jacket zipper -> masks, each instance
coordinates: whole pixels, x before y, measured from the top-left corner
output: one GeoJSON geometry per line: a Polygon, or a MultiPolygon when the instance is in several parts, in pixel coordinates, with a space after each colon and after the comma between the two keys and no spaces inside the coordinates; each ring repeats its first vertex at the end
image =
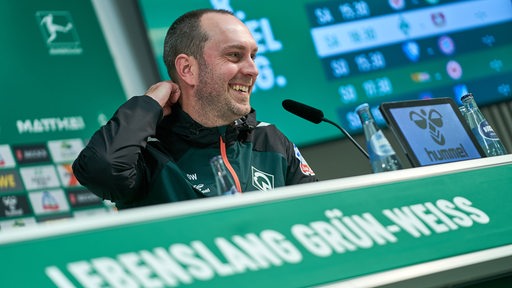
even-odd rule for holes
{"type": "Polygon", "coordinates": [[[221,156],[228,170],[233,177],[237,191],[239,192],[237,193],[242,193],[241,185],[238,177],[236,173],[230,163],[227,157],[226,149],[226,145],[222,138],[222,136],[220,136],[220,144],[221,156]]]}

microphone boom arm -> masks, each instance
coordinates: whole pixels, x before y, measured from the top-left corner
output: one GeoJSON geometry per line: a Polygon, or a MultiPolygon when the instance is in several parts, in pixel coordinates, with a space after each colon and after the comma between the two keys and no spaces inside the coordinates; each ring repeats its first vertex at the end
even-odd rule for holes
{"type": "Polygon", "coordinates": [[[287,99],[282,102],[282,104],[284,109],[293,114],[300,117],[313,123],[318,124],[323,121],[331,124],[338,128],[363,154],[369,160],[369,155],[353,138],[346,130],[339,125],[332,121],[324,117],[324,113],[320,110],[296,101],[287,99]]]}
{"type": "Polygon", "coordinates": [[[322,121],[329,123],[333,125],[339,129],[357,148],[369,159],[369,155],[353,138],[346,130],[339,125],[332,121],[326,118],[322,118],[322,121]]]}

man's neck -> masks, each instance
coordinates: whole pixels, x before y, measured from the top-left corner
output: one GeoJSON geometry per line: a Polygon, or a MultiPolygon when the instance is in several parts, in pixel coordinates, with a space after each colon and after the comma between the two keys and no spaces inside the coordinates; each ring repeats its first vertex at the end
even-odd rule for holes
{"type": "Polygon", "coordinates": [[[222,119],[217,115],[219,115],[216,111],[212,111],[212,107],[202,107],[199,103],[195,102],[193,103],[185,100],[181,102],[183,111],[187,113],[192,119],[200,124],[205,127],[216,127],[228,125],[234,122],[237,119],[229,120],[222,119]]]}

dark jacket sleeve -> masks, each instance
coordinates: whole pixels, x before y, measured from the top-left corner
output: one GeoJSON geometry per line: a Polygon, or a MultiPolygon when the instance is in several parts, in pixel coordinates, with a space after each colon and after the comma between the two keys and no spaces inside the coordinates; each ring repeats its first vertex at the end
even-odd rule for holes
{"type": "Polygon", "coordinates": [[[286,185],[293,185],[298,184],[318,181],[318,179],[311,167],[308,164],[294,143],[292,142],[283,134],[284,139],[286,147],[286,152],[288,164],[287,170],[286,185]]]}
{"type": "Polygon", "coordinates": [[[79,182],[99,197],[113,201],[127,201],[142,196],[137,194],[146,192],[148,181],[148,170],[145,164],[142,149],[146,146],[148,137],[154,136],[157,124],[162,117],[162,109],[155,100],[147,96],[137,96],[131,98],[121,106],[107,123],[94,133],[89,142],[73,163],[73,171],[79,182]]]}

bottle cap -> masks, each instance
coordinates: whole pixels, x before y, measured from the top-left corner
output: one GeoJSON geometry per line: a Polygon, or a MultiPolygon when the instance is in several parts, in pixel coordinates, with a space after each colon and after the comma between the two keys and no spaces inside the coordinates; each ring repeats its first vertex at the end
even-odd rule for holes
{"type": "Polygon", "coordinates": [[[461,101],[465,101],[464,100],[471,97],[472,99],[473,97],[472,93],[468,93],[466,94],[461,97],[461,101]]]}
{"type": "Polygon", "coordinates": [[[356,112],[362,109],[366,109],[369,108],[369,104],[368,103],[365,103],[361,104],[355,108],[355,110],[356,112]]]}

